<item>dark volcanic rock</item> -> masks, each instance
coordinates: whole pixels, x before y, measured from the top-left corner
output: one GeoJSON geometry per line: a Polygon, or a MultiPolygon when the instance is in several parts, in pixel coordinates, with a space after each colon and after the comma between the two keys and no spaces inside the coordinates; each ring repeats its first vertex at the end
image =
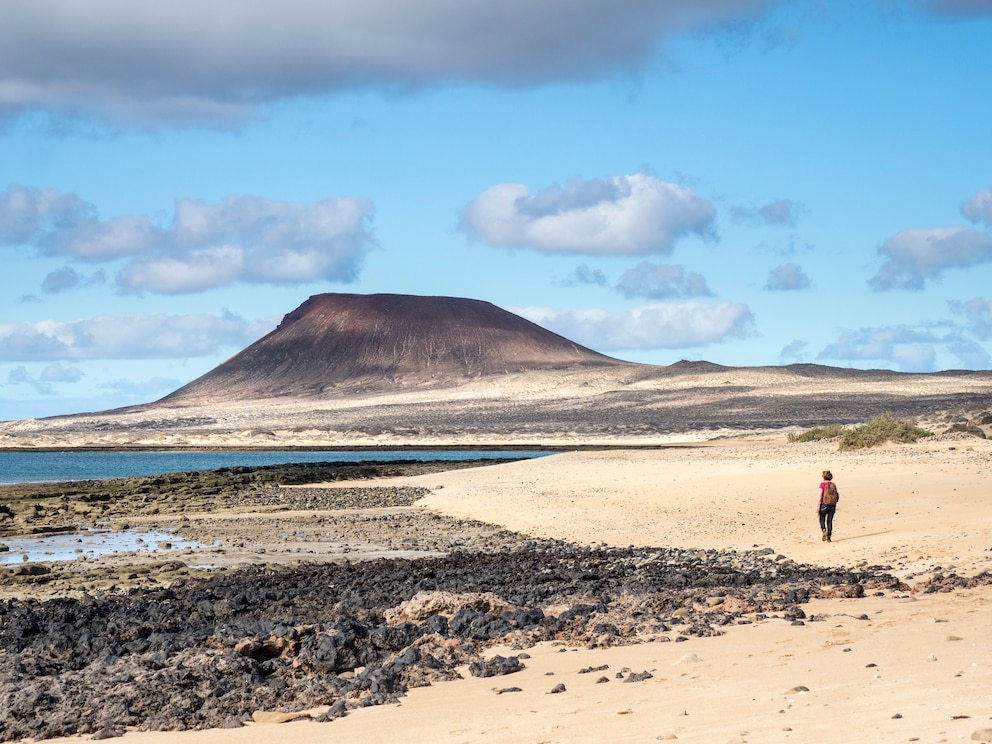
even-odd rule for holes
{"type": "Polygon", "coordinates": [[[857,571],[781,565],[758,553],[651,549],[604,550],[532,540],[533,548],[495,553],[460,553],[441,558],[312,565],[277,569],[257,565],[207,579],[178,581],[172,587],[86,595],[79,599],[0,601],[0,741],[88,734],[110,737],[126,726],[156,731],[239,726],[258,710],[295,711],[330,705],[323,721],[344,715],[352,708],[394,701],[409,688],[456,677],[456,668],[467,664],[475,675],[508,674],[520,668],[520,656],[486,660],[481,652],[493,643],[510,643],[519,649],[547,639],[582,645],[629,643],[646,634],[669,633],[679,639],[719,634],[722,626],[740,619],[743,611],[803,618],[797,604],[837,586],[889,586],[895,580],[878,567],[857,571]],[[449,618],[435,614],[421,622],[386,622],[387,613],[421,592],[493,593],[512,609],[488,612],[462,607],[449,618]],[[718,594],[724,599],[719,608],[708,607],[706,599],[718,594]]]}
{"type": "Polygon", "coordinates": [[[469,671],[472,676],[477,677],[487,677],[507,675],[522,670],[524,666],[518,657],[505,657],[498,655],[489,660],[472,662],[469,666],[469,671]]]}
{"type": "Polygon", "coordinates": [[[479,376],[521,371],[595,365],[634,366],[592,351],[487,302],[459,298],[380,294],[374,295],[326,294],[314,296],[286,316],[277,329],[224,363],[163,399],[160,403],[185,404],[208,401],[260,399],[276,396],[320,396],[332,391],[341,392],[410,385],[443,384],[479,376]]]}

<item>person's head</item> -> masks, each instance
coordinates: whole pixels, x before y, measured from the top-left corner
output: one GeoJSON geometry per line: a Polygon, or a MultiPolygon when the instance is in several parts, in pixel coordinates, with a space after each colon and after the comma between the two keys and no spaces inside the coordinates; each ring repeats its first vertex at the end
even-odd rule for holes
{"type": "Polygon", "coordinates": [[[824,481],[831,481],[833,476],[832,477],[832,473],[828,470],[824,470],[826,471],[822,471],[822,477],[824,481]]]}

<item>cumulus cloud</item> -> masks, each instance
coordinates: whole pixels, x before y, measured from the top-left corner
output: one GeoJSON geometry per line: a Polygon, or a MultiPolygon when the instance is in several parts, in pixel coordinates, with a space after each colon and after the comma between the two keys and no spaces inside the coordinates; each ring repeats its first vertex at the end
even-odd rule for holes
{"type": "Polygon", "coordinates": [[[75,367],[65,366],[58,363],[48,364],[37,376],[32,376],[25,367],[21,365],[10,371],[7,379],[9,384],[22,384],[31,386],[39,395],[53,395],[56,391],[53,383],[74,383],[79,381],[84,375],[82,371],[75,367]]]}
{"type": "Polygon", "coordinates": [[[992,356],[981,345],[970,339],[959,338],[948,341],[947,348],[962,364],[964,369],[989,369],[992,365],[992,356]]]}
{"type": "Polygon", "coordinates": [[[168,3],[136,3],[131,0],[89,0],[85,3],[8,0],[0,4],[0,112],[44,109],[69,112],[86,111],[111,119],[156,124],[238,121],[263,102],[358,88],[408,89],[450,81],[477,81],[508,86],[523,86],[633,72],[653,59],[663,38],[686,30],[710,29],[757,17],[783,0],[695,0],[691,2],[643,2],[639,0],[506,0],[496,3],[455,0],[375,0],[359,3],[342,0],[211,0],[173,0],[168,3]]]}
{"type": "Polygon", "coordinates": [[[666,299],[700,297],[713,295],[704,277],[698,273],[688,272],[681,266],[663,265],[642,261],[638,265],[622,274],[615,289],[628,298],[666,299]]]}
{"type": "Polygon", "coordinates": [[[44,255],[64,256],[93,261],[108,260],[136,254],[158,244],[161,240],[160,233],[145,216],[124,216],[102,221],[98,218],[96,207],[73,194],[64,194],[55,189],[37,189],[11,184],[4,192],[0,192],[0,242],[11,244],[28,244],[36,246],[44,255]]]}
{"type": "Polygon", "coordinates": [[[575,268],[570,275],[559,283],[563,286],[573,286],[588,285],[605,286],[607,283],[607,279],[604,273],[598,269],[593,269],[584,263],[575,268]]]}
{"type": "Polygon", "coordinates": [[[916,328],[904,325],[879,328],[865,328],[843,333],[836,342],[827,346],[817,357],[822,360],[841,360],[851,362],[867,362],[891,364],[902,371],[911,372],[935,372],[938,352],[952,353],[966,368],[987,368],[990,361],[989,354],[977,344],[963,336],[956,329],[946,330],[935,327],[916,328]]]}
{"type": "Polygon", "coordinates": [[[808,347],[808,342],[799,339],[795,339],[784,347],[782,349],[779,354],[780,359],[786,360],[792,362],[797,361],[805,357],[805,353],[808,347]]]}
{"type": "Polygon", "coordinates": [[[514,310],[519,314],[542,326],[584,345],[601,351],[645,349],[678,349],[704,346],[731,338],[744,338],[753,330],[753,316],[746,305],[724,302],[715,305],[699,303],[667,304],[653,304],[632,309],[620,315],[603,309],[565,310],[537,307],[514,310]]]}
{"type": "Polygon", "coordinates": [[[82,371],[78,367],[66,366],[59,363],[53,363],[45,367],[39,375],[39,379],[46,382],[77,382],[84,376],[82,371]]]}
{"type": "Polygon", "coordinates": [[[89,276],[84,276],[70,266],[65,266],[57,270],[49,273],[42,282],[41,288],[43,292],[50,294],[56,294],[92,285],[99,285],[106,282],[106,274],[101,270],[89,276]]]}
{"type": "Polygon", "coordinates": [[[974,223],[984,223],[987,227],[992,227],[992,189],[984,191],[980,191],[963,204],[961,210],[963,215],[968,219],[974,223]]]}
{"type": "Polygon", "coordinates": [[[954,227],[948,228],[919,229],[904,231],[885,241],[878,249],[878,253],[888,258],[869,281],[869,286],[875,290],[907,289],[916,290],[923,289],[927,281],[939,277],[945,269],[969,267],[992,261],[992,236],[967,228],[954,227]]]}
{"type": "Polygon", "coordinates": [[[31,375],[25,366],[21,365],[8,372],[7,379],[7,384],[13,386],[24,385],[29,386],[34,389],[35,393],[41,395],[54,395],[56,391],[54,387],[49,383],[43,381],[36,377],[31,375]]]}
{"type": "Polygon", "coordinates": [[[151,314],[123,314],[67,322],[53,321],[0,323],[0,361],[57,361],[99,359],[184,358],[212,354],[223,348],[234,347],[241,348],[256,340],[274,327],[274,321],[250,322],[233,315],[214,316],[203,314],[177,315],[151,314]]]}
{"type": "Polygon", "coordinates": [[[796,222],[806,211],[805,206],[797,202],[782,199],[774,201],[759,207],[751,206],[735,207],[731,209],[731,217],[740,222],[746,222],[771,225],[793,226],[796,222]]]}
{"type": "Polygon", "coordinates": [[[563,189],[557,183],[533,195],[523,184],[500,184],[487,189],[462,210],[460,217],[461,228],[469,235],[495,246],[511,248],[527,248],[544,252],[561,252],[605,255],[667,254],[673,250],[676,242],[687,235],[711,236],[716,212],[712,204],[684,187],[641,174],[593,179],[572,178],[563,189]]]}
{"type": "MultiPolygon", "coordinates": [[[[355,198],[327,198],[307,205],[248,196],[231,196],[218,205],[190,199],[177,199],[171,225],[155,227],[147,217],[131,216],[100,220],[96,207],[73,194],[65,194],[53,189],[34,189],[13,185],[0,195],[0,243],[34,246],[42,255],[59,255],[90,262],[127,259],[115,283],[124,294],[150,292],[172,294],[202,291],[236,282],[276,284],[303,283],[320,280],[347,282],[355,280],[364,257],[375,243],[368,226],[373,210],[371,201],[355,198]]],[[[42,290],[57,293],[80,285],[83,278],[70,267],[48,274],[42,290]]]]}
{"type": "Polygon", "coordinates": [[[767,281],[765,285],[765,290],[780,290],[784,291],[804,289],[810,287],[810,281],[808,277],[799,265],[792,263],[787,263],[774,268],[770,273],[767,281]]]}
{"type": "Polygon", "coordinates": [[[213,205],[191,200],[179,200],[176,205],[175,218],[169,232],[169,249],[133,260],[117,277],[117,285],[126,293],[154,292],[171,294],[202,291],[236,282],[278,284],[304,283],[320,279],[350,283],[356,279],[364,256],[374,243],[366,225],[372,214],[372,203],[363,199],[324,199],[312,204],[300,204],[249,197],[230,197],[221,204],[213,205]]]}
{"type": "Polygon", "coordinates": [[[967,301],[953,301],[949,303],[950,309],[954,312],[965,316],[970,324],[970,329],[979,339],[986,340],[992,338],[992,301],[981,298],[974,298],[967,301]]]}
{"type": "Polygon", "coordinates": [[[875,329],[862,329],[845,333],[834,343],[827,346],[819,355],[819,359],[853,361],[882,361],[895,363],[901,370],[911,372],[933,372],[936,355],[935,345],[940,339],[931,331],[920,331],[907,326],[898,326],[875,329]]]}

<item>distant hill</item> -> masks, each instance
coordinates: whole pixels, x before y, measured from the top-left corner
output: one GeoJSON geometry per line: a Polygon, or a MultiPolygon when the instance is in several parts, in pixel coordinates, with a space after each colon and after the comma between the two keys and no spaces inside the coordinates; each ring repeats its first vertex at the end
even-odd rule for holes
{"type": "Polygon", "coordinates": [[[286,316],[275,330],[219,366],[157,402],[106,411],[0,423],[0,447],[22,448],[109,447],[349,447],[539,445],[553,446],[651,444],[683,438],[694,440],[753,433],[778,433],[825,424],[855,424],[885,412],[915,419],[934,431],[979,436],[992,435],[992,371],[953,371],[917,374],[800,364],[777,367],[731,367],[700,360],[684,360],[663,366],[624,362],[593,351],[484,301],[389,294],[322,294],[312,297],[286,316]]]}
{"type": "Polygon", "coordinates": [[[614,366],[636,366],[593,351],[487,302],[469,299],[388,294],[320,294],[312,297],[286,316],[275,330],[217,367],[162,399],[160,403],[181,404],[259,399],[288,396],[323,398],[337,393],[418,387],[441,387],[484,376],[540,370],[614,366]]]}

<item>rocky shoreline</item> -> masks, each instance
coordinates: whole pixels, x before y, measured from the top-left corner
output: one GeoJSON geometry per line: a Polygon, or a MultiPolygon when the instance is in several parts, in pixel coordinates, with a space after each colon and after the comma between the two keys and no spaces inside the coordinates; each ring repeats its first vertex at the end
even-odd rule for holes
{"type": "MultiPolygon", "coordinates": [[[[95,527],[113,520],[128,517],[214,513],[223,510],[257,511],[263,505],[281,509],[289,506],[310,507],[299,501],[300,495],[278,490],[280,486],[343,481],[368,481],[402,475],[415,475],[508,462],[517,460],[509,453],[506,458],[479,460],[419,460],[295,463],[253,467],[235,467],[118,479],[0,485],[0,537],[43,533],[83,527],[95,527]]],[[[394,506],[412,503],[416,494],[405,500],[398,500],[385,491],[380,499],[373,491],[365,491],[363,495],[311,490],[311,495],[333,500],[312,504],[313,508],[365,508],[375,506],[394,506]]]]}
{"type": "MultiPolygon", "coordinates": [[[[810,598],[903,595],[992,582],[990,574],[967,579],[936,569],[913,588],[894,576],[889,565],[825,568],[798,564],[769,548],[738,551],[696,550],[654,547],[617,549],[538,539],[479,522],[448,518],[411,507],[421,491],[380,486],[294,489],[244,482],[216,494],[199,493],[200,506],[211,499],[224,506],[212,515],[189,511],[173,498],[155,499],[159,514],[145,514],[144,485],[108,507],[122,524],[139,519],[181,529],[183,535],[206,541],[223,535],[229,555],[241,541],[254,550],[253,559],[227,567],[194,568],[191,556],[124,556],[98,562],[72,561],[31,574],[28,565],[3,570],[0,630],[0,741],[89,734],[95,739],[118,737],[129,729],[166,731],[236,727],[253,720],[287,720],[304,715],[326,722],[361,707],[397,701],[408,689],[466,675],[503,677],[527,665],[527,648],[544,640],[572,647],[602,647],[648,642],[680,642],[723,633],[728,626],[773,621],[799,625],[829,619],[803,610],[810,598]],[[307,553],[308,546],[329,544],[338,551],[307,553]],[[509,646],[514,652],[490,657],[494,645],[509,646]],[[395,557],[355,560],[384,552],[395,557]]],[[[613,669],[603,682],[636,681],[649,671],[613,669]]],[[[35,512],[37,528],[48,514],[54,527],[68,511],[55,508],[35,512]]],[[[494,694],[513,691],[510,683],[494,683],[494,694]]],[[[54,491],[43,498],[62,500],[54,491]]]]}
{"type": "Polygon", "coordinates": [[[439,558],[377,560],[342,564],[310,564],[287,568],[252,566],[204,579],[180,579],[166,587],[103,592],[43,601],[11,599],[0,603],[0,642],[6,663],[0,671],[0,741],[93,733],[98,739],[121,735],[130,727],[148,730],[179,730],[238,726],[268,713],[291,714],[304,710],[324,721],[346,714],[350,709],[394,701],[409,688],[458,677],[465,665],[473,676],[508,675],[527,662],[525,649],[541,640],[593,647],[646,641],[675,642],[721,633],[722,627],[776,616],[796,624],[809,621],[801,606],[812,596],[862,596],[865,592],[909,590],[879,566],[856,571],[795,565],[767,550],[742,553],[656,549],[605,550],[520,538],[526,547],[489,553],[455,553],[439,558]],[[520,653],[487,661],[482,652],[494,643],[511,643],[520,653]]]}

